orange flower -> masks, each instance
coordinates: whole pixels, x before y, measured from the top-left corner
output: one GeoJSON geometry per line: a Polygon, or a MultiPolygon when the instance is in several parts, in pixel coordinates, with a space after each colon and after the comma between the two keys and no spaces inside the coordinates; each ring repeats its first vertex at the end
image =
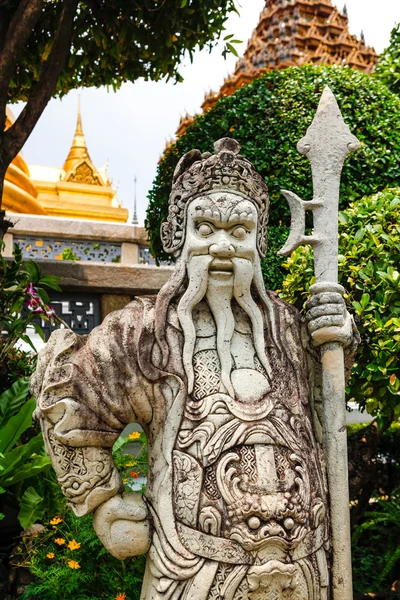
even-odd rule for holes
{"type": "Polygon", "coordinates": [[[140,432],[133,432],[129,434],[128,437],[131,440],[136,440],[140,438],[140,432]]]}
{"type": "Polygon", "coordinates": [[[55,537],[54,542],[57,544],[61,546],[61,545],[65,544],[65,540],[62,538],[56,538],[55,537]]]}
{"type": "Polygon", "coordinates": [[[62,519],[59,517],[54,517],[50,522],[51,525],[56,525],[62,522],[62,519]]]}
{"type": "Polygon", "coordinates": [[[81,545],[81,543],[76,542],[74,539],[70,542],[69,542],[68,546],[67,546],[70,551],[71,549],[71,551],[79,549],[81,545]]]}
{"type": "Polygon", "coordinates": [[[68,566],[72,569],[80,569],[80,567],[79,563],[73,560],[69,560],[68,562],[68,566]]]}
{"type": "Polygon", "coordinates": [[[126,594],[124,593],[120,594],[119,593],[115,599],[116,600],[126,600],[126,594]]]}
{"type": "Polygon", "coordinates": [[[140,476],[139,475],[137,472],[133,472],[133,471],[129,473],[130,476],[136,479],[140,476]]]}
{"type": "Polygon", "coordinates": [[[50,552],[45,556],[49,559],[54,559],[55,556],[53,552],[50,552]]]}

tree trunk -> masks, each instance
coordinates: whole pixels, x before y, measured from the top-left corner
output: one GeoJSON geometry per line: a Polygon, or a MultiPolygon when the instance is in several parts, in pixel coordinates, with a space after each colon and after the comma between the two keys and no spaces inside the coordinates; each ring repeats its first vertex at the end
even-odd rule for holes
{"type": "Polygon", "coordinates": [[[4,182],[7,169],[11,161],[6,158],[4,150],[3,141],[4,134],[0,136],[0,246],[5,234],[9,228],[13,226],[13,224],[10,220],[6,219],[5,210],[1,209],[4,186],[4,182]]]}

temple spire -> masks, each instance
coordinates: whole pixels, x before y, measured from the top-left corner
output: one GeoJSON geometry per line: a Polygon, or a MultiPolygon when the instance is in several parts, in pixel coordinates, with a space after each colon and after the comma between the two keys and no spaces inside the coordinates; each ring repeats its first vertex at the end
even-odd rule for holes
{"type": "Polygon", "coordinates": [[[88,152],[84,135],[82,127],[81,112],[80,101],[80,97],[78,97],[78,111],[76,128],[75,133],[69,153],[63,167],[66,172],[70,171],[84,160],[87,159],[90,161],[90,157],[88,152]]]}
{"type": "Polygon", "coordinates": [[[137,200],[136,189],[137,179],[135,174],[134,181],[134,206],[133,213],[132,224],[137,225],[138,225],[137,210],[137,200]]]}

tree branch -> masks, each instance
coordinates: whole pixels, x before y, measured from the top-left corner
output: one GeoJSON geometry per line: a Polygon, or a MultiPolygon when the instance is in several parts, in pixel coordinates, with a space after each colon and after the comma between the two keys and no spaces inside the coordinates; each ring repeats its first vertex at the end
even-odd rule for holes
{"type": "Polygon", "coordinates": [[[3,118],[8,97],[8,91],[9,83],[18,60],[24,50],[27,41],[40,16],[43,5],[43,0],[21,0],[19,5],[10,22],[0,55],[0,118],[3,118]]]}
{"type": "Polygon", "coordinates": [[[7,34],[11,20],[9,5],[9,0],[0,0],[0,53],[4,46],[7,34]]]}
{"type": "Polygon", "coordinates": [[[4,135],[4,140],[7,154],[11,160],[19,152],[29,136],[46,106],[53,94],[60,74],[67,58],[70,52],[74,18],[79,0],[63,0],[63,6],[53,44],[50,54],[47,60],[44,64],[38,81],[25,107],[11,128],[6,131],[4,135]]]}

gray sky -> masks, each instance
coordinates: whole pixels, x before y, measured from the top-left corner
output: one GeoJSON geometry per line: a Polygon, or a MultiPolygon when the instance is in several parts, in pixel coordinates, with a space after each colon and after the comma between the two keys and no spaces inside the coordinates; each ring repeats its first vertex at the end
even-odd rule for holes
{"type": "MultiPolygon", "coordinates": [[[[211,56],[208,52],[196,53],[193,64],[187,63],[180,69],[185,81],[181,84],[145,82],[127,83],[116,93],[102,89],[84,89],[80,92],[83,127],[91,159],[98,169],[108,163],[108,173],[118,190],[118,196],[124,207],[133,209],[133,178],[137,174],[138,215],[140,223],[144,220],[147,203],[146,196],[155,176],[158,160],[164,149],[167,141],[173,137],[181,117],[187,111],[191,114],[199,112],[205,93],[210,89],[218,90],[227,74],[233,72],[236,58],[231,56],[224,60],[221,55],[222,45],[213,50],[211,56]]],[[[61,168],[69,151],[76,124],[78,91],[72,91],[62,100],[51,100],[22,151],[28,164],[39,164],[61,168]]],[[[388,45],[391,29],[400,19],[400,0],[346,0],[348,11],[350,32],[359,35],[363,29],[367,44],[375,47],[378,54],[388,45]]],[[[232,33],[244,43],[238,47],[239,55],[243,53],[266,0],[240,0],[240,18],[233,14],[226,25],[227,33],[232,33]]],[[[13,105],[12,110],[16,116],[22,109],[22,105],[13,105]]],[[[332,0],[341,10],[345,0],[332,0]]]]}

